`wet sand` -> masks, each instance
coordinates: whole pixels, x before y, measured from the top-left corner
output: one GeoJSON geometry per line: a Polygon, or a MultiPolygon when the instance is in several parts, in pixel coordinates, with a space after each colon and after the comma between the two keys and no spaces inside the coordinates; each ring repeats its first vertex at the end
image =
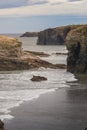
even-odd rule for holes
{"type": "Polygon", "coordinates": [[[38,99],[32,100],[33,101],[23,103],[20,107],[14,108],[11,113],[14,117],[14,119],[5,121],[5,126],[6,130],[85,130],[85,127],[87,127],[87,85],[77,85],[77,83],[73,83],[70,88],[63,88],[59,89],[54,92],[47,93],[43,95],[41,95],[38,99]]]}

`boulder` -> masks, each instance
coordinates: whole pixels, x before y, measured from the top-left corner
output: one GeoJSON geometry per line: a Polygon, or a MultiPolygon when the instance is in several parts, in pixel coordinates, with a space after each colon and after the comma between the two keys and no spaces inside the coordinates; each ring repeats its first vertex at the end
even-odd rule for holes
{"type": "Polygon", "coordinates": [[[66,39],[66,45],[69,52],[68,51],[67,66],[67,70],[73,73],[86,73],[87,71],[87,25],[81,25],[81,26],[76,28],[76,29],[70,31],[67,36],[66,39]]]}
{"type": "Polygon", "coordinates": [[[33,76],[31,79],[31,80],[36,82],[45,81],[47,80],[47,78],[42,76],[33,76]]]}

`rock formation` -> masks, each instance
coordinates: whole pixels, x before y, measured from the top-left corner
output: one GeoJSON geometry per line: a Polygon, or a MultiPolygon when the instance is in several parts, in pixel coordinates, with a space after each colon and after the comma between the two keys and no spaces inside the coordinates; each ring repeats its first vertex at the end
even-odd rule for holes
{"type": "Polygon", "coordinates": [[[38,37],[38,32],[26,32],[19,37],[38,37]]]}
{"type": "Polygon", "coordinates": [[[50,55],[46,53],[42,52],[29,51],[24,51],[32,54],[33,54],[40,57],[49,57],[50,55]]]}
{"type": "Polygon", "coordinates": [[[46,77],[40,76],[33,76],[31,79],[31,81],[38,82],[42,81],[46,81],[48,79],[46,77]]]}
{"type": "Polygon", "coordinates": [[[70,31],[67,36],[66,38],[66,42],[67,48],[69,51],[67,61],[67,70],[73,73],[87,73],[87,25],[82,25],[80,26],[75,29],[70,31]]]}
{"type": "Polygon", "coordinates": [[[69,26],[64,26],[55,28],[51,29],[53,28],[47,29],[38,33],[38,39],[37,44],[40,45],[61,45],[65,44],[65,40],[67,35],[69,32],[70,31],[76,28],[78,28],[76,27],[80,25],[67,25],[69,26]]]}
{"type": "Polygon", "coordinates": [[[4,36],[0,36],[0,71],[15,70],[25,70],[35,68],[45,67],[46,68],[55,68],[53,69],[62,68],[60,67],[64,68],[67,66],[65,65],[57,64],[55,65],[48,62],[40,59],[40,58],[33,54],[27,51],[23,51],[22,47],[22,43],[17,40],[17,39],[4,36]]]}
{"type": "Polygon", "coordinates": [[[0,130],[6,130],[4,128],[4,124],[0,119],[0,130]]]}
{"type": "Polygon", "coordinates": [[[17,57],[21,56],[23,52],[21,46],[23,44],[16,39],[9,37],[4,36],[0,36],[0,57],[17,57]]]}

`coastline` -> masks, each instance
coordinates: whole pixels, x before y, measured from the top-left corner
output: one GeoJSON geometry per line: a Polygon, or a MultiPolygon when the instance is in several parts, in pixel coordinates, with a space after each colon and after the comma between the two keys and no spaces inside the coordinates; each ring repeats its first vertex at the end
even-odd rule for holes
{"type": "Polygon", "coordinates": [[[40,95],[40,97],[31,101],[29,101],[25,102],[18,107],[16,109],[16,107],[12,109],[11,113],[14,117],[14,119],[10,120],[5,120],[5,129],[8,130],[20,130],[18,129],[25,130],[29,129],[32,130],[71,130],[84,130],[87,125],[87,106],[86,102],[87,96],[86,92],[87,90],[86,86],[83,88],[76,87],[75,85],[72,87],[68,88],[61,88],[56,90],[56,91],[40,95]]]}

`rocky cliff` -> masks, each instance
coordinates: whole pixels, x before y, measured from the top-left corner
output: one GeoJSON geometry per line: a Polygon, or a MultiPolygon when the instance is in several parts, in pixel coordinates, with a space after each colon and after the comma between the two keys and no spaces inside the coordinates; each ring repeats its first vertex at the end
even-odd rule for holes
{"type": "Polygon", "coordinates": [[[26,32],[19,37],[38,37],[38,32],[26,32]]]}
{"type": "Polygon", "coordinates": [[[5,130],[4,125],[4,124],[0,119],[0,130],[5,130]]]}
{"type": "Polygon", "coordinates": [[[38,39],[37,44],[40,45],[60,45],[65,44],[65,40],[67,35],[69,32],[70,31],[76,28],[78,28],[76,27],[80,25],[67,25],[69,26],[64,26],[51,29],[49,29],[42,31],[38,33],[38,39]]]}
{"type": "Polygon", "coordinates": [[[69,51],[67,61],[67,70],[73,73],[87,73],[87,25],[81,25],[75,29],[70,31],[67,36],[66,38],[66,42],[67,48],[69,51]]]}
{"type": "Polygon", "coordinates": [[[63,65],[57,65],[57,64],[55,65],[43,60],[42,60],[34,54],[32,52],[24,51],[22,48],[22,43],[17,40],[17,39],[4,36],[0,36],[0,71],[15,70],[23,70],[35,68],[45,67],[46,68],[64,68],[67,66],[63,65]]]}

